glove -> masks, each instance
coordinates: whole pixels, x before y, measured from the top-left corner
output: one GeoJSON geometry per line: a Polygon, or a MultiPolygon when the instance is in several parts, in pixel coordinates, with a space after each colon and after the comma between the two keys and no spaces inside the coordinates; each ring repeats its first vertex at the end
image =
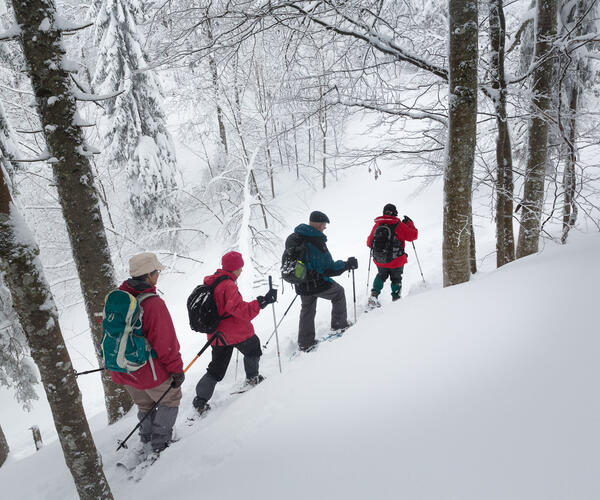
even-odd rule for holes
{"type": "Polygon", "coordinates": [[[273,288],[271,288],[267,293],[265,296],[259,296],[255,299],[258,301],[260,308],[263,309],[268,305],[277,301],[277,290],[273,288]]]}
{"type": "Polygon", "coordinates": [[[412,222],[413,222],[408,216],[404,215],[404,218],[402,220],[403,223],[412,222]]]}
{"type": "Polygon", "coordinates": [[[355,257],[351,257],[346,261],[345,266],[346,270],[353,270],[358,268],[358,262],[356,258],[355,257]]]}
{"type": "Polygon", "coordinates": [[[183,383],[185,379],[185,374],[183,371],[181,372],[171,374],[172,378],[171,386],[172,388],[176,388],[180,387],[183,383]]]}

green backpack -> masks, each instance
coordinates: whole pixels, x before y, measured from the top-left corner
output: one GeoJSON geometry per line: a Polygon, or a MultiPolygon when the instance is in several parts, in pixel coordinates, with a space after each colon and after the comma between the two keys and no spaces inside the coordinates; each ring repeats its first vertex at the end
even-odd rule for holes
{"type": "Polygon", "coordinates": [[[140,304],[146,299],[156,295],[152,293],[141,294],[136,297],[123,290],[115,290],[106,295],[103,316],[103,334],[101,342],[102,355],[106,369],[117,372],[133,372],[141,368],[149,361],[156,381],[156,376],[152,359],[156,355],[142,332],[143,309],[140,304]]]}

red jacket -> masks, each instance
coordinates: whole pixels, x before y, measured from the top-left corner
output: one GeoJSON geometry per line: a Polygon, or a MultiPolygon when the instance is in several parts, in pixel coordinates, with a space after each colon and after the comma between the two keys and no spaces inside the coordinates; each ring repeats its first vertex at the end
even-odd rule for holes
{"type": "MultiPolygon", "coordinates": [[[[141,390],[149,389],[158,386],[167,380],[171,374],[183,371],[183,364],[180,352],[180,347],[170,314],[165,303],[159,296],[146,298],[141,305],[143,309],[142,330],[152,348],[158,356],[152,360],[156,374],[156,381],[153,375],[151,366],[149,362],[137,371],[131,373],[111,372],[112,380],[118,384],[128,385],[141,390]]],[[[126,280],[119,288],[135,296],[144,293],[156,293],[156,287],[149,285],[147,289],[141,290],[132,288],[126,280]]]]}
{"type": "MultiPolygon", "coordinates": [[[[219,324],[217,331],[222,332],[226,345],[234,345],[246,340],[254,335],[254,330],[251,320],[257,316],[261,310],[257,300],[249,302],[244,301],[238,289],[236,282],[237,278],[233,273],[220,269],[214,274],[204,278],[204,284],[210,285],[219,277],[225,275],[232,279],[226,279],[219,283],[214,290],[214,297],[217,308],[220,315],[231,315],[231,317],[222,320],[219,324]]],[[[216,345],[215,341],[211,345],[216,345]]]]}
{"type": "MultiPolygon", "coordinates": [[[[383,215],[374,219],[375,224],[367,240],[367,246],[372,249],[372,241],[375,230],[382,224],[394,224],[398,223],[395,230],[396,237],[404,244],[407,241],[413,241],[417,239],[418,235],[418,231],[411,220],[406,223],[400,222],[400,218],[389,215],[383,215]]],[[[405,253],[388,263],[381,263],[373,259],[373,261],[377,266],[385,268],[398,268],[404,266],[407,262],[407,257],[405,253]]]]}

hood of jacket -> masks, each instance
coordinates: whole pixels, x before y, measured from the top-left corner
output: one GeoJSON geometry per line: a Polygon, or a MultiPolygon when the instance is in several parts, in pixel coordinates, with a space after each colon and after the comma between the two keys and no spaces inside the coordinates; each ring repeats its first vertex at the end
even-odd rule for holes
{"type": "Polygon", "coordinates": [[[237,276],[232,272],[221,269],[219,269],[212,275],[206,276],[204,279],[204,284],[209,286],[213,284],[215,280],[222,276],[226,276],[228,277],[235,282],[236,280],[237,282],[237,276]]]}
{"type": "Polygon", "coordinates": [[[314,237],[321,238],[325,241],[327,241],[326,235],[320,231],[309,225],[304,223],[302,223],[295,228],[294,232],[307,237],[314,237]]]}
{"type": "Polygon", "coordinates": [[[136,280],[132,279],[128,279],[123,282],[119,288],[119,289],[127,292],[134,296],[139,295],[143,293],[151,293],[156,294],[156,287],[150,284],[145,281],[136,280]]]}
{"type": "Polygon", "coordinates": [[[401,220],[398,217],[389,215],[381,215],[383,216],[376,217],[374,220],[375,223],[384,224],[395,224],[401,220]]]}

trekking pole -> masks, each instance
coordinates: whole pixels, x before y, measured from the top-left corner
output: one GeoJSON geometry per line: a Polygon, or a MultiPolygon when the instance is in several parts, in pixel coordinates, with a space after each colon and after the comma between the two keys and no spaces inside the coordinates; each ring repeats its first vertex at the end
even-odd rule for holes
{"type": "MultiPolygon", "coordinates": [[[[126,437],[123,441],[118,441],[119,445],[116,451],[123,447],[127,449],[126,443],[128,440],[141,425],[147,417],[153,413],[157,408],[163,399],[173,387],[173,381],[167,389],[155,403],[153,406],[126,437]]],[[[211,344],[213,340],[217,339],[217,340],[221,339],[221,332],[217,332],[212,336],[208,340],[202,348],[184,370],[184,374],[211,344]]]]}
{"type": "Polygon", "coordinates": [[[356,304],[356,300],[355,281],[355,276],[354,269],[352,269],[352,273],[353,293],[354,311],[354,315],[355,323],[355,325],[357,321],[356,304]]]}
{"type": "MultiPolygon", "coordinates": [[[[277,325],[275,310],[275,305],[273,301],[272,305],[273,319],[275,327],[275,331],[276,343],[278,359],[280,373],[282,372],[281,363],[280,351],[279,344],[277,325]]],[[[269,274],[269,286],[271,290],[272,288],[272,278],[269,274]]]]}
{"type": "Polygon", "coordinates": [[[78,377],[78,376],[96,372],[105,370],[105,368],[103,367],[101,368],[96,369],[80,372],[75,372],[75,376],[78,377]]]}
{"type": "Polygon", "coordinates": [[[425,284],[425,281],[421,267],[417,252],[415,247],[414,242],[411,242],[414,250],[420,272],[423,281],[425,284]]]}
{"type": "Polygon", "coordinates": [[[368,268],[367,285],[367,295],[369,295],[370,277],[370,271],[372,256],[372,248],[370,251],[368,268]]]}
{"type": "MultiPolygon", "coordinates": [[[[296,293],[292,301],[275,327],[279,327],[281,323],[287,314],[293,304],[298,296],[296,293]]],[[[267,341],[263,346],[264,349],[266,349],[270,341],[275,333],[275,330],[274,330],[267,341]]]]}
{"type": "Polygon", "coordinates": [[[238,368],[239,356],[239,352],[236,348],[236,357],[235,374],[234,381],[237,381],[238,368]]]}

